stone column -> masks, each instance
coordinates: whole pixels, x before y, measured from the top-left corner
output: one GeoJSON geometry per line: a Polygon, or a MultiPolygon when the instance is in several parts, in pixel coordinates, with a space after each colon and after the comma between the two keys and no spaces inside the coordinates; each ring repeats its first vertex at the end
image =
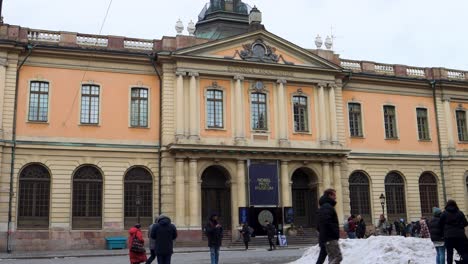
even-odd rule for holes
{"type": "Polygon", "coordinates": [[[344,200],[343,193],[341,178],[341,164],[338,162],[334,162],[333,167],[334,189],[336,190],[337,194],[337,203],[335,208],[338,216],[339,223],[344,220],[343,201],[344,200]]]}
{"type": "Polygon", "coordinates": [[[8,62],[6,58],[1,58],[3,59],[0,59],[0,104],[0,129],[4,130],[3,129],[3,125],[4,113],[3,108],[4,110],[4,101],[6,82],[6,67],[8,66],[8,62]]]}
{"type": "Polygon", "coordinates": [[[444,97],[443,100],[444,110],[446,123],[447,125],[447,133],[448,145],[449,151],[455,148],[454,130],[453,121],[453,115],[452,110],[450,106],[450,98],[448,97],[444,97]]]}
{"type": "Polygon", "coordinates": [[[329,100],[330,118],[330,122],[331,140],[332,144],[338,144],[337,122],[336,110],[336,106],[335,93],[336,85],[332,84],[330,87],[329,94],[329,100]]]}
{"type": "Polygon", "coordinates": [[[186,227],[185,217],[186,219],[185,210],[185,187],[184,164],[184,159],[180,158],[176,158],[175,179],[175,197],[176,195],[175,204],[176,208],[175,213],[175,223],[177,227],[186,227]]]}
{"type": "Polygon", "coordinates": [[[192,229],[197,228],[201,228],[201,222],[200,197],[201,189],[199,185],[198,177],[197,172],[197,159],[190,159],[189,164],[189,178],[190,176],[189,185],[190,208],[190,226],[192,229]]]}
{"type": "Polygon", "coordinates": [[[330,163],[327,161],[323,161],[322,164],[323,183],[323,186],[324,190],[325,190],[332,187],[331,185],[330,172],[330,163]]]}
{"type": "MultiPolygon", "coordinates": [[[[238,192],[241,187],[236,180],[234,180],[230,182],[231,190],[231,202],[232,200],[231,210],[232,214],[231,215],[231,225],[232,231],[236,231],[236,230],[239,226],[238,219],[239,221],[239,211],[238,213],[239,201],[238,192]]],[[[239,232],[232,232],[232,237],[237,240],[239,237],[239,232]]]]}
{"type": "Polygon", "coordinates": [[[292,206],[291,199],[292,190],[291,189],[291,182],[289,178],[288,161],[281,161],[281,192],[282,206],[285,207],[290,207],[292,206]]]}
{"type": "Polygon", "coordinates": [[[246,185],[245,164],[245,160],[238,160],[237,163],[237,172],[238,192],[238,206],[241,207],[246,207],[247,205],[247,199],[246,190],[247,186],[246,185]]]}
{"type": "Polygon", "coordinates": [[[189,139],[194,140],[199,140],[199,131],[198,127],[199,125],[199,121],[197,117],[197,113],[199,113],[199,109],[197,109],[198,104],[197,83],[197,78],[199,74],[195,72],[190,72],[189,74],[190,78],[189,95],[189,105],[190,109],[189,132],[190,132],[189,139]]]}
{"type": "Polygon", "coordinates": [[[183,79],[186,74],[185,72],[176,72],[177,79],[176,88],[176,110],[177,108],[176,115],[176,139],[180,139],[184,137],[184,115],[185,111],[184,110],[185,106],[184,101],[184,81],[183,79]]]}
{"type": "Polygon", "coordinates": [[[243,141],[245,138],[244,120],[243,109],[243,88],[242,90],[244,77],[239,75],[234,76],[235,82],[235,99],[234,110],[236,111],[233,111],[235,116],[235,138],[236,142],[239,141],[243,141]]]}
{"type": "Polygon", "coordinates": [[[318,94],[319,114],[319,126],[320,142],[322,143],[326,143],[327,141],[327,131],[326,116],[325,101],[324,90],[324,86],[327,84],[321,83],[317,85],[319,86],[318,94]]]}
{"type": "Polygon", "coordinates": [[[279,130],[278,132],[280,144],[288,141],[288,127],[286,115],[287,111],[285,96],[285,88],[286,80],[282,79],[278,80],[277,79],[278,89],[278,107],[277,105],[278,113],[279,130]]]}

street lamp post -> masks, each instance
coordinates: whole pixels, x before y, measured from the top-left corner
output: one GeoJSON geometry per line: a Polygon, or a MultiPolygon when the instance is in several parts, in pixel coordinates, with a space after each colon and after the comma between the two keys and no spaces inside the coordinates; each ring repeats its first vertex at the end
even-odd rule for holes
{"type": "Polygon", "coordinates": [[[136,202],[137,210],[137,221],[140,225],[140,213],[139,211],[141,203],[141,197],[140,195],[136,195],[135,204],[136,202]]]}
{"type": "Polygon", "coordinates": [[[382,212],[385,217],[385,210],[384,212],[385,203],[385,199],[386,199],[383,193],[381,193],[380,197],[379,197],[382,208],[382,212]]]}

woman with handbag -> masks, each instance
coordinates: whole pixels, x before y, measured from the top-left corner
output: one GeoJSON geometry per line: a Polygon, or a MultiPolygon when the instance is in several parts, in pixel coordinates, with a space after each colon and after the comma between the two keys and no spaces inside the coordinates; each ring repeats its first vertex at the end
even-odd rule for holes
{"type": "Polygon", "coordinates": [[[129,237],[127,243],[129,250],[129,252],[130,264],[139,264],[147,261],[146,251],[144,247],[144,241],[141,230],[141,225],[137,223],[134,227],[130,228],[129,233],[129,237]]]}

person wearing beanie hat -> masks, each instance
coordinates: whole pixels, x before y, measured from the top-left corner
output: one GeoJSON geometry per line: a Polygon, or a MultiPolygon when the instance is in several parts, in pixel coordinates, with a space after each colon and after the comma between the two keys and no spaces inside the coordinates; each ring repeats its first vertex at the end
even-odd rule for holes
{"type": "Polygon", "coordinates": [[[437,264],[444,264],[445,262],[445,247],[443,229],[440,228],[440,217],[442,213],[441,209],[437,207],[433,207],[432,211],[433,215],[433,217],[429,223],[429,225],[430,237],[432,241],[437,252],[436,263],[437,264]]]}
{"type": "Polygon", "coordinates": [[[443,230],[445,245],[447,253],[447,264],[453,264],[453,257],[454,249],[456,249],[458,253],[464,261],[460,263],[468,263],[468,240],[465,234],[465,227],[468,226],[468,222],[463,212],[459,208],[457,204],[454,200],[448,200],[445,207],[445,211],[441,214],[439,226],[443,230]]]}
{"type": "Polygon", "coordinates": [[[129,253],[130,263],[135,264],[139,264],[147,261],[147,260],[146,254],[144,246],[144,241],[141,230],[140,231],[141,225],[139,224],[135,224],[129,231],[129,237],[127,241],[127,245],[129,249],[129,253]]]}
{"type": "Polygon", "coordinates": [[[223,229],[221,225],[218,221],[218,214],[216,213],[212,213],[205,227],[205,233],[208,239],[208,246],[210,249],[210,254],[211,264],[218,264],[219,262],[219,252],[222,242],[223,233],[223,229]]]}

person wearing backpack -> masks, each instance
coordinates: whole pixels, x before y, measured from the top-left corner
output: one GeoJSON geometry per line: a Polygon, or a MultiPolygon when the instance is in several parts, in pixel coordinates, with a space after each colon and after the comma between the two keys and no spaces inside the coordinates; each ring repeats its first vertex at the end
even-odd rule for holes
{"type": "Polygon", "coordinates": [[[160,215],[158,219],[158,223],[153,226],[151,232],[151,238],[155,240],[156,256],[157,256],[158,264],[170,264],[173,251],[174,240],[177,238],[177,230],[174,224],[171,223],[171,219],[164,215],[160,215]]]}

